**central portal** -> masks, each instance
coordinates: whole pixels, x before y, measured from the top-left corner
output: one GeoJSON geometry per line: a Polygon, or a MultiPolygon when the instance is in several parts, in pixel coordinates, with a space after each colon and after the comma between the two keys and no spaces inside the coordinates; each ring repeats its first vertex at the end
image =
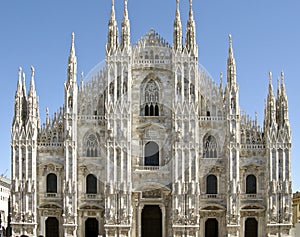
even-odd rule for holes
{"type": "Polygon", "coordinates": [[[162,237],[162,213],[160,207],[157,205],[145,205],[142,212],[142,237],[162,237]]]}

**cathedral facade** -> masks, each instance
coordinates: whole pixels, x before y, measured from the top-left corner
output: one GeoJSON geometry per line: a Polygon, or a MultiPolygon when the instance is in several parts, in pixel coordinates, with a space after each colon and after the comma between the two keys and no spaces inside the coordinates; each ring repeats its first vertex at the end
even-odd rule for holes
{"type": "Polygon", "coordinates": [[[11,196],[11,223],[13,236],[90,237],[104,236],[111,237],[175,237],[186,236],[209,237],[263,237],[288,236],[292,225],[291,153],[291,134],[283,72],[275,97],[271,73],[268,93],[265,105],[264,124],[260,128],[256,118],[252,119],[241,111],[239,104],[239,89],[236,76],[236,67],[231,36],[229,36],[229,46],[226,81],[217,85],[199,64],[195,25],[191,0],[185,38],[183,34],[178,0],[175,13],[173,43],[169,44],[152,29],[134,45],[130,40],[130,25],[126,0],[124,0],[124,13],[119,38],[113,0],[108,29],[105,64],[98,66],[87,78],[77,79],[77,62],[73,33],[68,65],[68,76],[64,84],[65,97],[62,107],[52,117],[47,114],[45,123],[41,126],[33,66],[30,87],[28,93],[22,80],[24,76],[21,67],[19,71],[11,136],[12,181],[11,196]]]}

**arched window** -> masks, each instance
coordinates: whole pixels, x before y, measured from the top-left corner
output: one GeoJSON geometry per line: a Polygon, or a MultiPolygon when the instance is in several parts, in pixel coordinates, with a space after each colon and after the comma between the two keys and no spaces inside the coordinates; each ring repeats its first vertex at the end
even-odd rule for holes
{"type": "Polygon", "coordinates": [[[146,142],[144,154],[145,155],[144,164],[146,166],[159,166],[159,147],[157,143],[153,142],[148,142],[147,144],[146,142]]]}
{"type": "Polygon", "coordinates": [[[215,137],[211,135],[205,137],[203,143],[203,147],[204,151],[203,152],[203,156],[206,158],[217,158],[217,143],[215,137]]]}
{"type": "Polygon", "coordinates": [[[246,178],[246,194],[255,194],[257,193],[257,189],[256,178],[254,175],[248,175],[246,178]]]}
{"type": "Polygon", "coordinates": [[[57,193],[57,176],[55,174],[51,173],[47,175],[47,185],[46,189],[47,193],[57,193]]]}
{"type": "Polygon", "coordinates": [[[86,146],[86,156],[89,157],[97,157],[98,155],[98,143],[97,138],[95,134],[90,134],[87,139],[86,146]]]}
{"type": "Polygon", "coordinates": [[[206,193],[209,194],[217,194],[217,177],[214,175],[208,175],[206,179],[206,193]]]}
{"type": "Polygon", "coordinates": [[[89,174],[86,179],[86,193],[89,194],[97,194],[97,177],[96,179],[95,175],[91,174],[89,174]]]}
{"type": "Polygon", "coordinates": [[[144,91],[144,115],[147,116],[158,116],[159,114],[159,105],[158,107],[159,101],[159,88],[155,81],[151,79],[146,85],[144,91]]]}

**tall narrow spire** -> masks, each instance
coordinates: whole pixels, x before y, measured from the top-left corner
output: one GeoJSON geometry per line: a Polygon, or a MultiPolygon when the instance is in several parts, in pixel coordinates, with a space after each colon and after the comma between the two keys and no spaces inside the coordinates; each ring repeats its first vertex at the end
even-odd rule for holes
{"type": "Polygon", "coordinates": [[[23,83],[22,86],[22,92],[24,97],[26,98],[26,78],[25,80],[26,77],[24,71],[22,74],[23,83]]]}
{"type": "Polygon", "coordinates": [[[68,81],[71,82],[76,83],[77,71],[77,58],[75,52],[75,35],[73,31],[72,34],[72,40],[71,44],[70,53],[68,60],[68,81]]]}
{"type": "Polygon", "coordinates": [[[32,71],[31,78],[30,87],[29,91],[29,95],[35,95],[36,91],[35,90],[35,82],[34,80],[35,70],[33,66],[31,66],[31,73],[32,71]]]}
{"type": "Polygon", "coordinates": [[[182,24],[180,15],[179,4],[179,0],[176,0],[176,17],[174,23],[174,27],[173,42],[173,46],[175,50],[181,50],[182,48],[182,24]]]}
{"type": "Polygon", "coordinates": [[[235,84],[236,82],[236,64],[235,59],[233,53],[232,41],[232,37],[229,33],[229,53],[227,61],[227,81],[230,85],[231,86],[235,84]]]}
{"type": "Polygon", "coordinates": [[[19,67],[18,76],[18,83],[17,88],[16,95],[21,95],[22,89],[22,69],[23,68],[19,67]]]}
{"type": "Polygon", "coordinates": [[[193,15],[193,11],[192,0],[189,0],[190,2],[189,17],[187,25],[186,38],[186,46],[185,46],[189,53],[190,52],[191,52],[195,54],[197,53],[196,47],[196,30],[195,23],[193,15]]]}
{"type": "Polygon", "coordinates": [[[284,96],[286,96],[285,85],[285,78],[283,70],[281,73],[281,92],[282,96],[286,97],[284,96]]]}
{"type": "Polygon", "coordinates": [[[108,26],[108,40],[106,48],[107,52],[107,54],[110,54],[117,49],[118,43],[118,30],[117,23],[116,19],[115,14],[114,0],[112,0],[112,3],[111,14],[108,26]]]}
{"type": "Polygon", "coordinates": [[[122,49],[128,49],[128,48],[130,44],[130,24],[128,14],[128,9],[127,4],[128,6],[128,0],[124,0],[124,14],[122,24],[122,32],[121,41],[122,49]]]}
{"type": "Polygon", "coordinates": [[[269,85],[267,101],[266,107],[265,118],[265,122],[266,126],[271,127],[273,123],[276,123],[276,110],[275,99],[272,82],[272,72],[269,72],[269,85]]]}

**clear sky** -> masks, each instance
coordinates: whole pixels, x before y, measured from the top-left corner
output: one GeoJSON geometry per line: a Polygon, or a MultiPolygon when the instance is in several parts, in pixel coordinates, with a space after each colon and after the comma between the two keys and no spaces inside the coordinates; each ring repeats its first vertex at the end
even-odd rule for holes
{"type": "MultiPolygon", "coordinates": [[[[0,1],[0,27],[1,31],[0,44],[0,78],[1,82],[0,91],[0,145],[1,153],[0,174],[7,172],[10,177],[10,134],[14,105],[14,98],[17,82],[19,65],[26,73],[26,84],[29,85],[31,64],[35,67],[35,78],[37,93],[39,97],[41,119],[44,123],[46,106],[52,115],[63,103],[64,93],[63,84],[66,79],[67,63],[71,39],[71,32],[75,32],[76,53],[78,58],[78,72],[84,71],[86,75],[96,64],[105,59],[105,46],[107,38],[107,24],[110,16],[111,0],[53,0],[49,1],[31,0],[12,0],[8,1],[0,1]]],[[[257,111],[261,126],[263,119],[264,101],[266,97],[269,79],[268,72],[273,71],[274,90],[277,88],[277,78],[284,69],[286,80],[286,88],[289,101],[289,112],[293,138],[292,163],[293,191],[300,190],[299,158],[300,152],[298,145],[300,141],[300,123],[296,120],[300,119],[300,82],[298,70],[300,66],[300,0],[244,0],[194,0],[193,3],[199,49],[199,61],[219,84],[219,73],[226,74],[226,62],[228,51],[228,33],[232,34],[234,51],[237,64],[237,79],[240,89],[240,107],[253,117],[257,111]]],[[[173,23],[175,15],[175,0],[129,0],[128,4],[131,26],[132,42],[136,42],[143,35],[153,28],[171,44],[173,35],[173,23]]],[[[181,0],[180,7],[183,26],[185,32],[189,4],[187,0],[181,0]]],[[[120,27],[123,12],[123,0],[115,0],[117,21],[120,27]]]]}

